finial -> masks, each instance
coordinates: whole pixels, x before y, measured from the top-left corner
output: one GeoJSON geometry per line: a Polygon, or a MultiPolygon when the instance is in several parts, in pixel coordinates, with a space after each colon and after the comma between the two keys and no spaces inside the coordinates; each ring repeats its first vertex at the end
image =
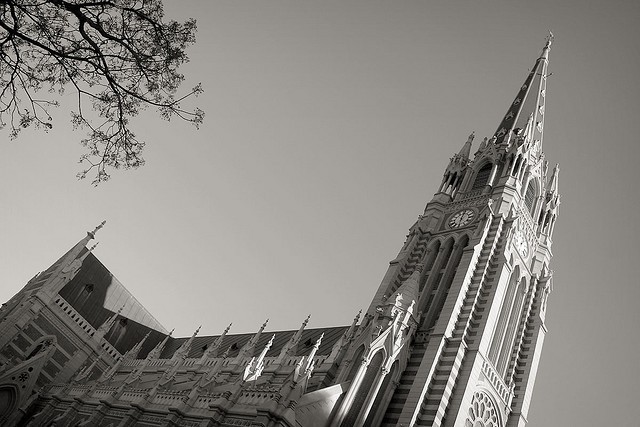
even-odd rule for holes
{"type": "Polygon", "coordinates": [[[315,350],[317,350],[320,346],[322,340],[324,336],[324,331],[320,336],[316,342],[314,346],[315,350]]]}
{"type": "Polygon", "coordinates": [[[312,314],[309,314],[303,323],[304,327],[305,325],[305,328],[308,323],[310,319],[311,315],[312,314]]]}
{"type": "Polygon", "coordinates": [[[194,336],[196,336],[199,332],[201,329],[202,325],[200,325],[196,330],[193,335],[194,336]]]}
{"type": "Polygon", "coordinates": [[[472,142],[474,140],[475,136],[475,130],[469,135],[467,143],[468,142],[472,142]]]}
{"type": "Polygon", "coordinates": [[[107,222],[103,220],[92,232],[89,232],[87,233],[88,235],[91,239],[95,238],[95,233],[102,228],[103,228],[106,223],[107,222]]]}
{"type": "Polygon", "coordinates": [[[361,308],[357,314],[354,319],[354,323],[358,323],[357,322],[360,318],[362,313],[362,309],[361,308]]]}
{"type": "Polygon", "coordinates": [[[230,345],[227,349],[222,355],[221,357],[223,360],[227,358],[228,358],[229,355],[232,349],[232,346],[234,345],[230,345]]]}
{"type": "Polygon", "coordinates": [[[554,39],[554,36],[552,32],[550,30],[549,33],[546,38],[546,43],[545,48],[549,50],[554,39]]]}
{"type": "Polygon", "coordinates": [[[99,242],[96,242],[95,244],[91,246],[88,250],[88,252],[91,252],[98,246],[99,242]]]}
{"type": "Polygon", "coordinates": [[[171,336],[175,330],[175,328],[173,328],[169,333],[168,335],[171,336]]]}

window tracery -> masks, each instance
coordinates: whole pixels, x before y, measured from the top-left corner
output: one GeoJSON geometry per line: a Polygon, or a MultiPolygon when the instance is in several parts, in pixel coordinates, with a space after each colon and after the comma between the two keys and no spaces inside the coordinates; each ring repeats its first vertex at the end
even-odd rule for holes
{"type": "Polygon", "coordinates": [[[497,409],[492,399],[485,392],[475,392],[472,403],[469,409],[469,415],[465,423],[465,427],[500,427],[500,423],[497,409]]]}

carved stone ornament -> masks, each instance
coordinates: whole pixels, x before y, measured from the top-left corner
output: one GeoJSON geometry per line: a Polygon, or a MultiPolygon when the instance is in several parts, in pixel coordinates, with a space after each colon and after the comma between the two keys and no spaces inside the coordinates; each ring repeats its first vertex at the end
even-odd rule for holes
{"type": "Polygon", "coordinates": [[[465,423],[465,427],[500,427],[497,408],[490,397],[485,392],[476,392],[474,395],[471,406],[468,411],[469,415],[465,423]]]}

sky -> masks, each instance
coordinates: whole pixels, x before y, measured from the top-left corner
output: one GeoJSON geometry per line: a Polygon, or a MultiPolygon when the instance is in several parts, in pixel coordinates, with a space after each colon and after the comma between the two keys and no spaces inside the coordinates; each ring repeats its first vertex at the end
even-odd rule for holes
{"type": "Polygon", "coordinates": [[[166,18],[198,20],[197,44],[188,51],[192,61],[183,68],[186,89],[201,81],[206,92],[193,102],[207,112],[200,131],[180,121],[163,122],[152,109],[133,120],[137,135],[147,142],[144,168],[113,173],[112,180],[95,188],[89,180],[77,181],[82,133],[71,130],[68,109],[54,112],[55,128],[48,133],[26,130],[15,142],[6,137],[0,148],[0,300],[7,300],[38,272],[46,268],[104,219],[108,223],[97,235],[95,254],[164,326],[185,337],[202,324],[201,334],[218,334],[232,321],[232,333],[253,332],[269,317],[268,330],[295,329],[311,313],[309,328],[349,324],[358,310],[366,307],[414,221],[435,192],[449,159],[473,131],[480,138],[492,135],[552,30],[556,37],[550,55],[544,148],[549,164],[560,163],[561,208],[553,243],[554,288],[548,302],[547,333],[529,417],[531,427],[637,425],[636,403],[640,395],[640,309],[640,278],[638,142],[640,41],[640,3],[633,1],[478,1],[271,1],[166,1],[166,18]]]}

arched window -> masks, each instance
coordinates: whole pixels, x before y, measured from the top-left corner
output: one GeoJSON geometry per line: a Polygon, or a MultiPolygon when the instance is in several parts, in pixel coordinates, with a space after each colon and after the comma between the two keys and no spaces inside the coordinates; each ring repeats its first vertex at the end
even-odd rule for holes
{"type": "Polygon", "coordinates": [[[493,165],[490,163],[486,163],[477,173],[475,179],[472,186],[471,191],[483,188],[488,182],[491,172],[493,165]]]}
{"type": "Polygon", "coordinates": [[[507,365],[512,354],[515,343],[515,335],[517,331],[518,325],[523,315],[523,306],[525,297],[526,283],[524,277],[519,283],[518,287],[509,318],[497,365],[495,366],[498,372],[506,379],[506,371],[507,365]]]}
{"type": "Polygon", "coordinates": [[[361,365],[362,357],[364,353],[365,348],[363,344],[355,353],[354,356],[351,361],[351,368],[347,376],[346,380],[348,381],[353,379],[358,371],[361,365]]]}
{"type": "Polygon", "coordinates": [[[499,353],[504,337],[512,307],[519,280],[519,267],[516,266],[510,278],[506,293],[503,300],[497,324],[493,336],[489,352],[489,358],[495,367],[497,365],[499,353]]]}
{"type": "Polygon", "coordinates": [[[536,194],[535,188],[534,181],[530,182],[527,188],[525,195],[525,204],[530,213],[533,215],[533,209],[535,198],[535,192],[536,194]]]}
{"type": "Polygon", "coordinates": [[[374,356],[368,366],[362,381],[357,390],[354,399],[348,412],[341,424],[344,427],[350,427],[356,425],[356,422],[372,386],[380,371],[384,358],[382,349],[374,355],[374,356]]]}
{"type": "Polygon", "coordinates": [[[393,364],[390,370],[386,375],[378,392],[364,424],[366,426],[376,425],[376,416],[381,417],[384,413],[388,404],[389,403],[383,400],[389,400],[391,396],[387,392],[391,382],[396,373],[399,364],[397,359],[393,364]]]}

